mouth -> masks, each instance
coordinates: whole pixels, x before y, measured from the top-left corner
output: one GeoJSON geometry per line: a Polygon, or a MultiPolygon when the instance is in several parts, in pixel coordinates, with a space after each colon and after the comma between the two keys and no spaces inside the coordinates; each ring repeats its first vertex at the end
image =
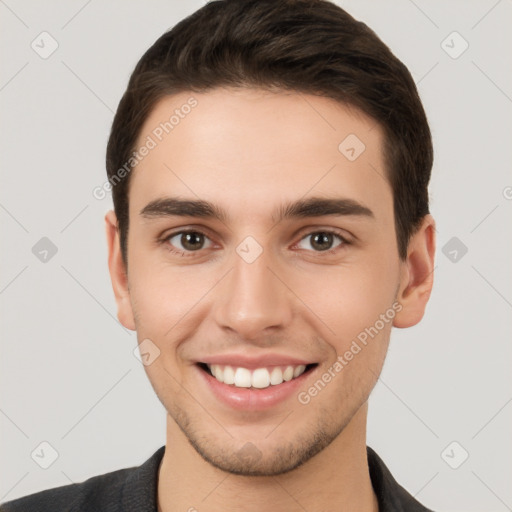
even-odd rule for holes
{"type": "Polygon", "coordinates": [[[209,364],[200,362],[196,364],[201,370],[211,376],[218,382],[233,388],[247,388],[257,390],[271,387],[274,388],[303,376],[305,374],[311,372],[314,368],[318,366],[318,363],[280,366],[276,365],[250,369],[240,366],[217,364],[209,364]]]}

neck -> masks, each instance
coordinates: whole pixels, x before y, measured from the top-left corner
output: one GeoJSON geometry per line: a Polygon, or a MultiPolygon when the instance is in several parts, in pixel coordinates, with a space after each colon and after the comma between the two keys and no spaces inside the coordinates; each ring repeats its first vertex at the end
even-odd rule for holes
{"type": "Polygon", "coordinates": [[[378,512],[378,506],[369,475],[366,447],[366,432],[367,404],[364,404],[345,428],[330,445],[301,466],[284,474],[276,476],[249,477],[227,473],[209,464],[193,448],[171,417],[167,417],[167,440],[165,453],[159,469],[158,482],[158,512],[222,512],[240,511],[257,512],[268,509],[274,512],[315,512],[324,510],[378,512]]]}

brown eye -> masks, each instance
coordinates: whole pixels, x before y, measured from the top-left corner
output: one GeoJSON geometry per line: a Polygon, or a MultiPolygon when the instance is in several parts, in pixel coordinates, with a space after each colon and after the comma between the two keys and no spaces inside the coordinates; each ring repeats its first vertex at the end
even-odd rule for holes
{"type": "MultiPolygon", "coordinates": [[[[319,252],[331,250],[335,248],[348,243],[341,235],[331,231],[317,231],[309,234],[304,237],[299,244],[302,243],[308,239],[310,239],[309,245],[313,248],[315,252],[319,252]],[[337,239],[341,242],[333,247],[334,240],[337,239]]],[[[309,249],[306,247],[300,247],[302,248],[309,249]]]]}
{"type": "Polygon", "coordinates": [[[167,242],[178,252],[195,252],[205,248],[205,242],[210,240],[204,234],[196,231],[182,231],[171,235],[167,238],[167,242]]]}

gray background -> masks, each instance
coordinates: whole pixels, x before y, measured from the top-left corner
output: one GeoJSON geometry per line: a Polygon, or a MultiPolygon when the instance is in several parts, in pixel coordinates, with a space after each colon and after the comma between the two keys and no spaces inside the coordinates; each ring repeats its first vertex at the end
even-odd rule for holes
{"type": "MultiPolygon", "coordinates": [[[[165,413],[134,354],[136,336],[119,325],[107,268],[103,216],[111,206],[110,196],[97,201],[91,191],[105,182],[104,153],[112,117],[136,61],[158,36],[201,5],[203,1],[28,1],[0,0],[0,105],[2,118],[0,144],[2,187],[0,191],[1,251],[0,296],[1,315],[0,502],[48,488],[78,482],[94,475],[143,463],[165,440],[165,413]],[[45,30],[58,42],[58,49],[45,60],[31,47],[32,41],[49,50],[51,41],[38,36],[45,30]],[[56,255],[40,253],[45,236],[58,248],[56,255]],[[39,466],[52,455],[44,440],[58,452],[58,458],[47,470],[39,466]],[[30,456],[34,451],[46,454],[37,462],[30,456]]],[[[424,320],[412,329],[394,330],[385,368],[370,400],[368,442],[382,457],[398,481],[428,507],[446,511],[512,511],[512,374],[511,370],[512,248],[510,221],[512,210],[511,148],[512,102],[511,34],[512,4],[510,0],[449,1],[401,0],[378,2],[356,0],[337,2],[374,29],[408,67],[417,82],[431,124],[436,152],[431,189],[431,208],[437,221],[438,239],[434,289],[424,320]],[[455,59],[466,41],[470,47],[455,59]]]]}

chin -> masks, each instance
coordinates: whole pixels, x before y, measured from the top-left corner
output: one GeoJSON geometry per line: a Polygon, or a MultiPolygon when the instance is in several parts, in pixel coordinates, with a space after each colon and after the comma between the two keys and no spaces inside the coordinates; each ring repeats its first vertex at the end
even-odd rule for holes
{"type": "Polygon", "coordinates": [[[324,423],[314,428],[304,428],[304,432],[295,434],[292,439],[289,432],[284,435],[277,435],[272,439],[272,433],[265,438],[244,441],[228,438],[222,441],[217,438],[212,439],[211,434],[199,437],[195,435],[193,430],[183,431],[191,445],[204,460],[213,466],[227,473],[245,476],[276,476],[290,472],[303,465],[329,445],[340,433],[343,429],[344,425],[338,427],[324,423]]]}

